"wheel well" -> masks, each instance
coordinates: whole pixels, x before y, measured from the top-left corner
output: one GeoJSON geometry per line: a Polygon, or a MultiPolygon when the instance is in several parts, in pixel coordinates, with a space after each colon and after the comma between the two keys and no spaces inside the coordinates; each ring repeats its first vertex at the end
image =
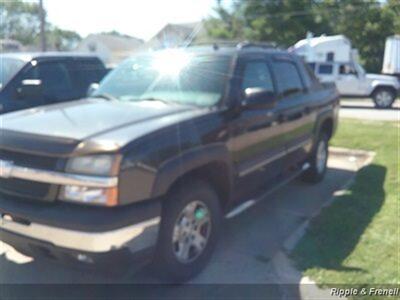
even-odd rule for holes
{"type": "Polygon", "coordinates": [[[322,123],[320,128],[320,132],[324,132],[328,134],[328,138],[329,140],[332,136],[333,132],[333,120],[330,118],[326,118],[322,123]]]}
{"type": "Polygon", "coordinates": [[[169,190],[173,189],[180,186],[186,182],[191,179],[199,179],[205,181],[210,184],[217,194],[220,200],[222,210],[226,207],[229,201],[231,194],[231,179],[229,172],[230,172],[229,168],[226,163],[220,162],[210,162],[210,163],[190,171],[184,174],[177,179],[171,186],[169,190]]]}
{"type": "Polygon", "coordinates": [[[396,89],[392,86],[388,85],[379,85],[375,87],[371,94],[371,96],[373,96],[375,92],[379,90],[380,89],[389,89],[394,93],[396,93],[396,89]]]}

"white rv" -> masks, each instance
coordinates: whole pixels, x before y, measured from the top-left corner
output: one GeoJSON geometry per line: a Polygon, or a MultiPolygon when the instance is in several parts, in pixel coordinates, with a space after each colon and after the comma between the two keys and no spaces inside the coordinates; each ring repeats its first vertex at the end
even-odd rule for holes
{"type": "Polygon", "coordinates": [[[315,73],[321,82],[335,82],[340,95],[347,97],[372,98],[377,108],[386,108],[391,107],[400,91],[400,82],[397,77],[377,74],[367,74],[358,62],[358,51],[352,48],[350,40],[343,35],[331,36],[311,37],[309,34],[307,38],[296,43],[290,50],[303,57],[315,73]]]}
{"type": "Polygon", "coordinates": [[[383,63],[382,73],[387,74],[398,76],[400,79],[400,35],[396,35],[387,38],[385,46],[384,60],[383,63]]]}
{"type": "Polygon", "coordinates": [[[327,36],[323,35],[319,37],[314,37],[310,34],[308,34],[306,39],[301,40],[296,43],[292,48],[292,49],[296,54],[301,56],[308,62],[349,62],[357,59],[357,57],[354,57],[356,51],[353,51],[351,47],[351,43],[349,39],[343,35],[327,36]]]}

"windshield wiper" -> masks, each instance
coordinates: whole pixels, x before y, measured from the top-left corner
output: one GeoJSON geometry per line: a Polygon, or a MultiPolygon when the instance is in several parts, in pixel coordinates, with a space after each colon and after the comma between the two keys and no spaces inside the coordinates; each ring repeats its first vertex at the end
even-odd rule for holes
{"type": "Polygon", "coordinates": [[[89,97],[95,98],[106,99],[104,100],[110,101],[114,101],[118,100],[118,99],[111,95],[104,93],[100,94],[97,94],[89,97]]]}

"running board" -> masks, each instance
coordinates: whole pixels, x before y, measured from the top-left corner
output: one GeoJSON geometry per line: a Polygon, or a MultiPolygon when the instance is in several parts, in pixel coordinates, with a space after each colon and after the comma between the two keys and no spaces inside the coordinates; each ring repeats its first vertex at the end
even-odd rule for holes
{"type": "Polygon", "coordinates": [[[230,211],[225,215],[225,219],[231,219],[239,215],[262,200],[264,200],[265,197],[274,192],[283,186],[290,182],[297,177],[303,172],[310,168],[310,164],[308,163],[304,163],[300,169],[289,176],[284,180],[256,198],[254,199],[248,200],[235,207],[235,208],[230,211]]]}

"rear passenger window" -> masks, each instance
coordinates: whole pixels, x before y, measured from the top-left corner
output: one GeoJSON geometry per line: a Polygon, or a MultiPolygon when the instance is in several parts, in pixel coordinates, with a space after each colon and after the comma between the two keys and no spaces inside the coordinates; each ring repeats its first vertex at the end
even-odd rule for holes
{"type": "Polygon", "coordinates": [[[321,74],[332,74],[333,72],[333,65],[329,64],[322,64],[320,65],[319,65],[318,69],[318,73],[321,74]]]}
{"type": "Polygon", "coordinates": [[[260,61],[255,61],[253,62],[249,62],[245,64],[243,75],[242,86],[242,90],[249,88],[256,88],[254,87],[266,89],[267,91],[274,92],[274,88],[270,71],[266,62],[260,61]]]}
{"type": "Polygon", "coordinates": [[[80,59],[82,60],[76,60],[70,63],[70,69],[72,76],[76,82],[77,88],[82,91],[86,92],[87,89],[91,83],[96,83],[100,81],[105,73],[104,69],[100,63],[95,60],[86,60],[80,59]]]}
{"type": "Polygon", "coordinates": [[[297,68],[293,62],[278,61],[273,63],[273,68],[277,83],[279,93],[285,96],[298,93],[303,91],[303,86],[300,75],[297,68]]]}

